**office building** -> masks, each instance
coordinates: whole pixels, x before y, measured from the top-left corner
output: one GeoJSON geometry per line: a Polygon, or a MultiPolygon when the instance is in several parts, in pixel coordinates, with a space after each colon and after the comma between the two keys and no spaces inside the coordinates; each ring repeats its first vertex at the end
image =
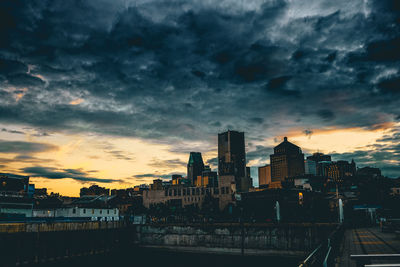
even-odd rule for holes
{"type": "Polygon", "coordinates": [[[270,155],[271,169],[271,178],[272,182],[281,182],[288,178],[304,174],[304,155],[299,147],[293,144],[288,141],[287,137],[284,137],[284,141],[274,148],[274,154],[270,155]]]}
{"type": "MultiPolygon", "coordinates": [[[[326,172],[324,169],[326,164],[330,162],[332,162],[331,157],[330,155],[326,155],[322,153],[318,152],[312,154],[312,156],[308,156],[306,165],[309,165],[308,167],[306,166],[306,168],[311,167],[313,163],[311,162],[315,162],[316,164],[316,174],[314,175],[325,176],[326,176],[326,172]]],[[[313,174],[312,172],[313,170],[308,169],[309,174],[313,174]]]]}
{"type": "Polygon", "coordinates": [[[217,172],[212,171],[210,167],[209,166],[205,166],[204,171],[203,171],[201,176],[198,176],[196,186],[199,187],[218,187],[218,179],[217,172]]]}
{"type": "Polygon", "coordinates": [[[196,181],[198,176],[201,176],[204,169],[204,165],[201,153],[199,152],[190,152],[189,160],[187,166],[187,179],[190,180],[191,185],[196,185],[196,181]]]}
{"type": "Polygon", "coordinates": [[[264,165],[266,166],[259,167],[258,170],[259,183],[259,187],[262,187],[270,184],[271,182],[271,165],[264,165]]]}
{"type": "Polygon", "coordinates": [[[244,132],[231,131],[229,130],[226,132],[218,134],[218,174],[220,179],[220,183],[228,185],[229,183],[233,183],[236,187],[236,191],[241,192],[247,192],[250,186],[250,182],[246,174],[246,168],[245,145],[244,132]]]}
{"type": "Polygon", "coordinates": [[[317,175],[317,162],[313,160],[308,159],[306,160],[305,161],[305,174],[317,175]]]}

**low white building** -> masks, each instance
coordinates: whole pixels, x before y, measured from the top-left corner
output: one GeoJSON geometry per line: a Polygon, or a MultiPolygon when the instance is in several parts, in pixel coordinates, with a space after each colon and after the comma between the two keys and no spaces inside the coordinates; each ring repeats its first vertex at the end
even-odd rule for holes
{"type": "Polygon", "coordinates": [[[52,217],[61,218],[59,217],[68,218],[89,218],[93,221],[119,221],[119,210],[116,208],[98,208],[76,207],[63,207],[65,208],[47,209],[33,209],[33,217],[37,217],[48,218],[52,217]]]}

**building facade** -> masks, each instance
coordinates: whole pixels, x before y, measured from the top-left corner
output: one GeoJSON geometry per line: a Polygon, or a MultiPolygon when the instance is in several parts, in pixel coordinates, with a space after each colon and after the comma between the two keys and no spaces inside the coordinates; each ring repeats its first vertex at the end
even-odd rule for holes
{"type": "Polygon", "coordinates": [[[305,163],[305,174],[317,175],[317,162],[309,159],[306,159],[304,165],[305,163]]]}
{"type": "Polygon", "coordinates": [[[233,176],[236,187],[237,192],[246,192],[249,190],[251,181],[248,178],[246,174],[246,166],[245,145],[244,132],[231,131],[229,130],[226,132],[218,134],[218,174],[221,180],[223,179],[220,177],[229,177],[233,176]]]}
{"type": "Polygon", "coordinates": [[[201,176],[204,169],[204,165],[201,153],[199,152],[190,152],[190,154],[187,166],[187,179],[190,180],[191,185],[196,185],[196,181],[198,176],[201,176]]]}
{"type": "Polygon", "coordinates": [[[33,209],[33,217],[50,218],[86,218],[92,221],[119,221],[119,210],[116,208],[108,208],[72,207],[59,207],[61,208],[49,209],[33,209]]]}
{"type": "Polygon", "coordinates": [[[210,196],[218,201],[220,210],[222,210],[230,203],[234,203],[233,196],[234,191],[229,186],[209,188],[203,187],[193,187],[175,186],[170,187],[162,190],[153,190],[147,191],[143,193],[143,204],[147,209],[152,205],[161,204],[159,203],[167,204],[172,203],[181,207],[192,205],[197,205],[195,206],[201,207],[203,203],[207,196],[210,196]]]}
{"type": "Polygon", "coordinates": [[[266,165],[258,168],[259,186],[260,187],[267,185],[269,185],[271,182],[271,165],[266,165]]]}
{"type": "Polygon", "coordinates": [[[299,147],[293,144],[288,141],[287,137],[284,137],[284,141],[274,148],[274,154],[270,155],[271,169],[271,178],[272,182],[281,182],[288,178],[304,174],[304,155],[299,147]]]}

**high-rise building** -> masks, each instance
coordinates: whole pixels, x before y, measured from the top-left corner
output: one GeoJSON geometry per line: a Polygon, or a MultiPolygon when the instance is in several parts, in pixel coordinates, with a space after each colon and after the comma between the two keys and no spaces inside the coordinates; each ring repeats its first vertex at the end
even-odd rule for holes
{"type": "Polygon", "coordinates": [[[205,166],[204,170],[202,173],[202,175],[197,177],[196,186],[197,187],[218,187],[218,179],[217,172],[212,171],[210,167],[209,166],[205,166]]]}
{"type": "Polygon", "coordinates": [[[190,152],[190,155],[189,160],[187,166],[187,179],[189,179],[192,185],[196,185],[196,181],[198,176],[201,176],[204,169],[204,165],[201,153],[199,152],[190,152]]]}
{"type": "Polygon", "coordinates": [[[284,141],[274,148],[274,154],[270,155],[271,169],[271,178],[272,182],[284,181],[285,178],[293,177],[295,176],[304,174],[304,155],[299,147],[293,144],[288,141],[287,137],[284,137],[284,141]]]}
{"type": "Polygon", "coordinates": [[[313,160],[308,159],[304,161],[305,165],[305,174],[317,175],[317,162],[313,160]]]}
{"type": "Polygon", "coordinates": [[[226,132],[218,134],[218,173],[221,181],[223,184],[223,177],[232,177],[233,181],[236,185],[236,190],[239,192],[243,192],[248,191],[250,186],[250,182],[246,174],[246,168],[245,145],[244,132],[231,131],[229,130],[226,132]]]}
{"type": "Polygon", "coordinates": [[[242,180],[242,188],[245,187],[248,189],[246,190],[247,192],[249,188],[252,188],[253,186],[253,180],[251,176],[251,169],[250,167],[246,167],[246,179],[242,180]]]}
{"type": "MultiPolygon", "coordinates": [[[[308,156],[306,165],[311,165],[312,164],[311,160],[312,161],[316,163],[316,175],[323,176],[327,176],[326,171],[326,166],[332,162],[331,157],[330,155],[326,155],[322,153],[318,152],[312,154],[312,156],[308,156]]],[[[307,166],[306,167],[306,172],[307,170],[307,166]]]]}
{"type": "Polygon", "coordinates": [[[345,179],[347,177],[354,176],[356,172],[356,165],[353,159],[350,164],[348,161],[340,160],[336,162],[338,163],[337,164],[339,173],[339,175],[341,179],[345,179]]]}
{"type": "Polygon", "coordinates": [[[260,187],[267,185],[269,185],[271,182],[271,167],[270,165],[266,165],[258,168],[259,186],[260,187]]]}

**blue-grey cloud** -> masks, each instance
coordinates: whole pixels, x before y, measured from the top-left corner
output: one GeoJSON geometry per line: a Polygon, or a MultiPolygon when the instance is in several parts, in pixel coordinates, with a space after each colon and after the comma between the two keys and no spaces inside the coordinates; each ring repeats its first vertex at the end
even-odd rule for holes
{"type": "Polygon", "coordinates": [[[0,153],[35,153],[46,152],[56,150],[58,149],[58,147],[54,145],[45,143],[27,142],[23,141],[12,141],[0,140],[0,153]]]}
{"type": "Polygon", "coordinates": [[[32,167],[27,167],[20,170],[32,177],[40,177],[50,179],[63,179],[68,178],[73,179],[80,182],[90,182],[109,183],[118,182],[122,180],[110,179],[105,179],[88,176],[86,172],[81,169],[59,169],[51,167],[34,166],[32,167]]]}

